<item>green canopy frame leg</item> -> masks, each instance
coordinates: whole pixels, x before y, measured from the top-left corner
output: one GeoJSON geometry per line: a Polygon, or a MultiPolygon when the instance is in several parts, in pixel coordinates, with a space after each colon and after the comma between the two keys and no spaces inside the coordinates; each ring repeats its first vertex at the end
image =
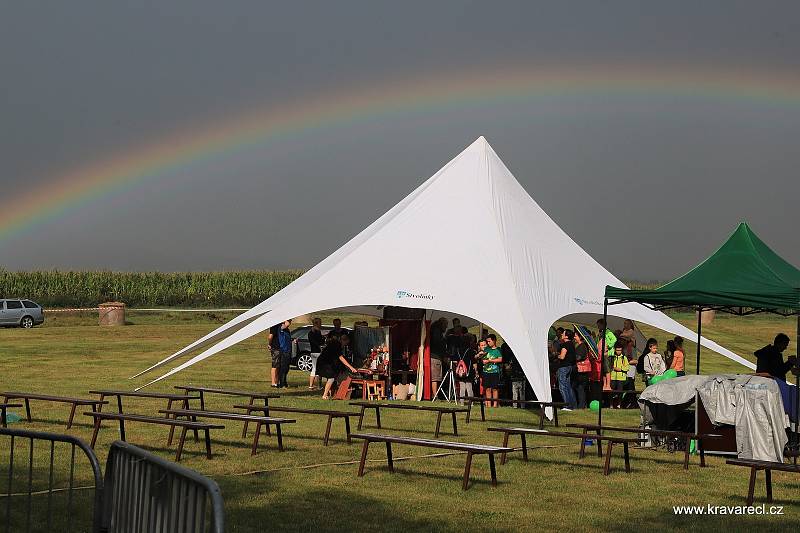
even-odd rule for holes
{"type": "Polygon", "coordinates": [[[698,315],[697,322],[697,335],[696,364],[696,374],[700,376],[700,363],[701,341],[702,319],[703,306],[698,306],[697,311],[698,315]]]}

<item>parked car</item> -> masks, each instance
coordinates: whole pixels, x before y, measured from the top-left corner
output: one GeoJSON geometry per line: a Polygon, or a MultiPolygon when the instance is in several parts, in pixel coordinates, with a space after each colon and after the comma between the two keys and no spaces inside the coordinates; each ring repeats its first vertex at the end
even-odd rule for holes
{"type": "Polygon", "coordinates": [[[44,314],[41,306],[29,300],[17,299],[0,299],[0,326],[18,326],[27,329],[44,322],[44,314]]]}
{"type": "MultiPolygon", "coordinates": [[[[292,344],[292,354],[291,365],[303,371],[309,372],[312,370],[314,362],[310,350],[310,343],[308,339],[308,333],[312,328],[311,324],[293,329],[291,332],[292,339],[297,341],[292,344]]],[[[321,329],[324,338],[335,326],[332,325],[322,325],[321,329]]],[[[347,328],[341,328],[348,333],[352,330],[347,328]]]]}

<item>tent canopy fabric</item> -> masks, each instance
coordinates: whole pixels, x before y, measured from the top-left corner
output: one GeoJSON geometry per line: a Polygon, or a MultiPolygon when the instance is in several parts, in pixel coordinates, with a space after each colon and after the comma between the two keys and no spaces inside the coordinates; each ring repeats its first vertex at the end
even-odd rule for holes
{"type": "Polygon", "coordinates": [[[742,222],[726,242],[711,256],[684,275],[656,289],[650,290],[634,290],[607,286],[605,292],[607,298],[620,301],[646,303],[660,309],[681,306],[699,306],[739,314],[749,314],[753,312],[770,312],[786,315],[800,313],[800,271],[769,248],[750,228],[747,223],[742,222]]]}
{"type": "MultiPolygon", "coordinates": [[[[602,286],[623,284],[599,264],[562,231],[523,188],[482,136],[371,225],[291,284],[257,306],[147,369],[155,369],[193,352],[204,350],[148,384],[156,382],[226,349],[286,319],[331,309],[395,306],[432,309],[471,318],[495,329],[510,344],[539,400],[551,399],[547,345],[548,328],[556,321],[575,314],[603,316],[602,286]],[[442,228],[458,228],[460,234],[471,237],[454,243],[440,237],[442,228]]],[[[689,337],[693,332],[665,315],[636,304],[616,305],[614,315],[646,323],[671,333],[689,337]]],[[[755,365],[714,343],[703,338],[703,345],[752,369],[755,365]]]]}

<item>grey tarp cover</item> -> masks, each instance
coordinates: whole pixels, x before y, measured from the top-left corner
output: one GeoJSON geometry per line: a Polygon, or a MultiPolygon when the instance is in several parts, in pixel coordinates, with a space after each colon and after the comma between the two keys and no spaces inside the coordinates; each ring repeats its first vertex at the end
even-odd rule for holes
{"type": "Polygon", "coordinates": [[[683,405],[692,402],[696,391],[700,396],[710,420],[715,424],[735,424],[738,458],[783,462],[783,450],[788,440],[785,430],[790,424],[784,410],[779,388],[773,379],[758,376],[721,374],[709,376],[687,376],[670,379],[648,387],[642,392],[639,401],[644,423],[652,423],[652,416],[647,404],[683,405]]]}

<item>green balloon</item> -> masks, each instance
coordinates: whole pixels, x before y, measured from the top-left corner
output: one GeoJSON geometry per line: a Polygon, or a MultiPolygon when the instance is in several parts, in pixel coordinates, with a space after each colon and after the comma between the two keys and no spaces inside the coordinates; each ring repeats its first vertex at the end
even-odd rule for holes
{"type": "Polygon", "coordinates": [[[652,385],[656,384],[660,382],[664,379],[664,376],[660,375],[655,375],[657,376],[653,376],[649,381],[649,384],[652,385]]]}
{"type": "Polygon", "coordinates": [[[591,411],[599,411],[600,407],[600,404],[598,400],[594,400],[590,402],[590,406],[589,407],[591,411]]]}
{"type": "Polygon", "coordinates": [[[674,369],[668,369],[664,374],[665,377],[668,378],[674,378],[678,376],[677,371],[674,369]]]}

